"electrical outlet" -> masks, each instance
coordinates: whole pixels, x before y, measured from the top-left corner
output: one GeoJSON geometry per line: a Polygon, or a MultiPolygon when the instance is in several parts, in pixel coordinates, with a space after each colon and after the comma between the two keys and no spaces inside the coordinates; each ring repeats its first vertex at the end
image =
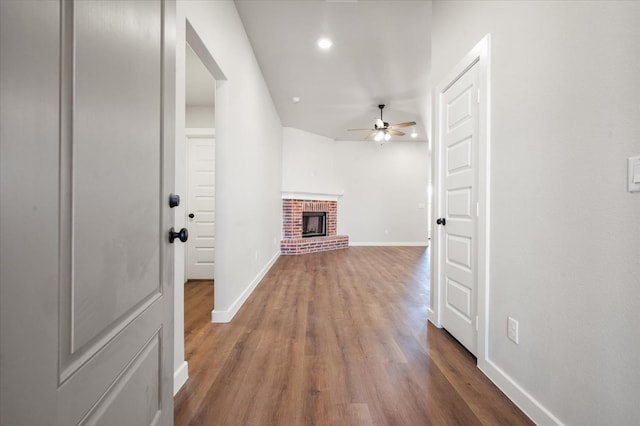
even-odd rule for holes
{"type": "Polygon", "coordinates": [[[514,343],[519,344],[519,325],[518,321],[511,317],[508,317],[508,338],[514,342],[514,343]]]}

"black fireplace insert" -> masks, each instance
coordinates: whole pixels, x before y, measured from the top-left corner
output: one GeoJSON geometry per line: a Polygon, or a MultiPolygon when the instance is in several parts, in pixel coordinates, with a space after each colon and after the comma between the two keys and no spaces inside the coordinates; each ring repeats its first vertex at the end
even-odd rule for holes
{"type": "Polygon", "coordinates": [[[302,237],[304,238],[311,237],[326,236],[326,212],[303,212],[303,222],[302,237]]]}

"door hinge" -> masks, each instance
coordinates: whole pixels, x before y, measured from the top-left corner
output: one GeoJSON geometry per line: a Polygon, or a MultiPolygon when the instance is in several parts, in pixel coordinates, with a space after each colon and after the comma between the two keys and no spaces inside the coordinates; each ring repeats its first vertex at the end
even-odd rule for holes
{"type": "Polygon", "coordinates": [[[479,217],[480,210],[479,206],[479,202],[477,202],[476,205],[476,217],[479,217]]]}
{"type": "Polygon", "coordinates": [[[476,314],[475,321],[475,328],[477,332],[479,328],[479,320],[477,315],[476,314]]]}
{"type": "Polygon", "coordinates": [[[480,90],[478,87],[477,92],[477,103],[480,103],[480,90]]]}

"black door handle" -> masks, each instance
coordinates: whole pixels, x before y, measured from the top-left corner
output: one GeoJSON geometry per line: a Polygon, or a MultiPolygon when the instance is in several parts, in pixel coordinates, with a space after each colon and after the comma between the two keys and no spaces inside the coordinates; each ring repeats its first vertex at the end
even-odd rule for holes
{"type": "Polygon", "coordinates": [[[177,237],[181,242],[186,242],[188,239],[188,231],[186,228],[182,228],[179,232],[176,232],[174,228],[172,227],[169,232],[169,241],[170,243],[174,243],[174,241],[177,237]]]}
{"type": "Polygon", "coordinates": [[[180,196],[175,194],[170,194],[169,201],[169,206],[172,208],[176,207],[180,205],[180,196]]]}
{"type": "Polygon", "coordinates": [[[446,219],[444,218],[438,218],[436,221],[436,222],[438,225],[442,225],[445,226],[446,224],[446,219]]]}
{"type": "Polygon", "coordinates": [[[195,217],[194,213],[191,213],[187,216],[191,219],[193,219],[195,217]]]}

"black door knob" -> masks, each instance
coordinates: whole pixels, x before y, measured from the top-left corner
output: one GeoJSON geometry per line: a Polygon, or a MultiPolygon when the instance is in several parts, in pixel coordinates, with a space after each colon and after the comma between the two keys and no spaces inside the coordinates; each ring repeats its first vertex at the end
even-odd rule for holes
{"type": "Polygon", "coordinates": [[[170,194],[169,200],[169,204],[171,208],[172,208],[176,207],[180,205],[180,196],[175,194],[170,194]]]}
{"type": "Polygon", "coordinates": [[[446,224],[446,219],[444,218],[438,218],[436,221],[436,222],[438,225],[442,225],[445,226],[446,224]]]}
{"type": "Polygon", "coordinates": [[[174,228],[172,227],[169,232],[169,241],[170,243],[174,243],[174,241],[177,237],[181,242],[186,242],[188,239],[188,231],[186,228],[182,228],[179,232],[176,232],[174,228]]]}
{"type": "Polygon", "coordinates": [[[191,219],[193,219],[195,217],[194,213],[191,213],[187,216],[191,219]]]}

